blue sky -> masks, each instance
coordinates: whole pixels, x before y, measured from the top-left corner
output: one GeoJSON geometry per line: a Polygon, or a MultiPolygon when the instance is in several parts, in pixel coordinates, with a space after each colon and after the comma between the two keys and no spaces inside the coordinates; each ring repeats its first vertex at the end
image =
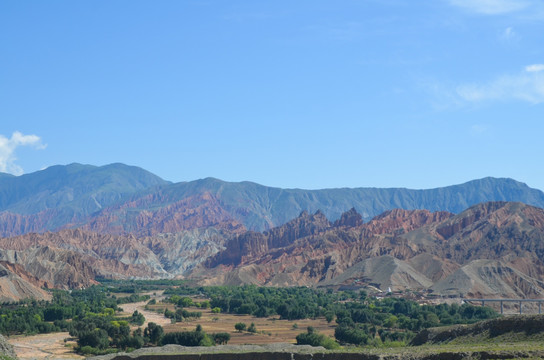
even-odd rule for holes
{"type": "Polygon", "coordinates": [[[544,3],[532,0],[451,0],[265,1],[30,1],[8,0],[0,2],[0,171],[18,174],[32,172],[52,165],[76,162],[99,165],[117,162],[140,166],[170,181],[185,181],[211,176],[230,181],[248,180],[271,186],[309,188],[352,187],[394,187],[429,188],[459,183],[487,176],[510,177],[544,190],[543,138],[544,125],[544,3]]]}

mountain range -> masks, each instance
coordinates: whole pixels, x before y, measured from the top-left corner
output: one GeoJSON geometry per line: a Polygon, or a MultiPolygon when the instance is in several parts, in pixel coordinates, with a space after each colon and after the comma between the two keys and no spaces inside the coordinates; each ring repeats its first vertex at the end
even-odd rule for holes
{"type": "Polygon", "coordinates": [[[72,164],[64,166],[53,166],[41,171],[16,177],[4,173],[0,178],[0,236],[13,236],[33,232],[55,231],[71,228],[80,228],[101,233],[150,235],[175,232],[213,226],[222,229],[234,230],[242,226],[250,230],[261,231],[281,225],[294,218],[302,211],[314,212],[320,210],[330,219],[337,219],[344,211],[354,208],[367,221],[385,211],[397,208],[409,210],[420,209],[458,213],[475,204],[490,201],[516,201],[539,207],[544,207],[544,193],[512,179],[488,177],[458,185],[426,190],[414,190],[402,188],[351,188],[312,190],[272,188],[250,182],[227,182],[212,178],[176,183],[170,183],[140,168],[121,164],[115,164],[99,167],[88,165],[72,164]]]}
{"type": "Polygon", "coordinates": [[[368,188],[309,190],[272,188],[249,182],[233,183],[210,178],[188,182],[170,183],[140,168],[117,164],[100,167],[72,163],[17,177],[0,173],[0,302],[28,297],[47,298],[42,288],[74,288],[91,286],[99,278],[189,278],[201,284],[255,284],[273,286],[371,287],[376,289],[419,290],[447,296],[469,296],[543,297],[544,291],[544,223],[544,193],[512,179],[486,178],[448,187],[426,190],[368,188]]]}
{"type": "Polygon", "coordinates": [[[263,233],[246,232],[229,241],[224,250],[211,257],[192,272],[191,277],[210,285],[227,284],[237,285],[245,283],[280,286],[336,286],[351,287],[372,286],[381,290],[425,290],[440,295],[474,297],[489,296],[542,298],[544,292],[544,210],[520,203],[508,202],[489,202],[476,205],[456,215],[448,212],[430,212],[426,210],[397,210],[388,211],[365,223],[353,208],[332,224],[321,212],[310,214],[304,212],[297,218],[282,226],[263,233]]]}

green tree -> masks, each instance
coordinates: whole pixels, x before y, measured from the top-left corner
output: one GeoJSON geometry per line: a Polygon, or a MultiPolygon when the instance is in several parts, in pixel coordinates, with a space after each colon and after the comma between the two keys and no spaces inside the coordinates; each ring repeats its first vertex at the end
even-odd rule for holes
{"type": "Polygon", "coordinates": [[[216,333],[212,334],[212,337],[215,343],[220,345],[227,344],[229,340],[230,342],[231,337],[229,333],[223,332],[221,333],[216,333]]]}
{"type": "Polygon", "coordinates": [[[242,331],[246,330],[247,325],[245,323],[239,322],[234,325],[236,331],[237,330],[239,332],[244,332],[242,331]]]}
{"type": "Polygon", "coordinates": [[[148,341],[149,343],[157,345],[159,344],[162,337],[164,333],[163,327],[153,322],[149,322],[147,326],[144,330],[144,337],[149,340],[148,341]]]}
{"type": "Polygon", "coordinates": [[[94,348],[103,349],[107,348],[110,344],[107,332],[103,329],[97,329],[84,333],[80,335],[79,334],[79,338],[77,342],[79,347],[89,346],[94,348]]]}
{"type": "Polygon", "coordinates": [[[339,348],[339,344],[337,342],[323,334],[316,332],[314,328],[309,326],[306,333],[302,333],[296,336],[297,345],[305,345],[318,346],[322,346],[327,349],[335,349],[339,348]]]}

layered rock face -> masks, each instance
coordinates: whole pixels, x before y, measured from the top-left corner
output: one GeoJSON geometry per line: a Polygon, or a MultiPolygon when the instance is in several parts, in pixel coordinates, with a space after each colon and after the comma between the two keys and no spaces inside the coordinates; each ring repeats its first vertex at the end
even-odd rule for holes
{"type": "Polygon", "coordinates": [[[364,224],[352,209],[334,223],[325,222],[320,212],[313,215],[303,213],[293,221],[264,233],[248,233],[238,236],[227,244],[227,248],[210,259],[191,275],[205,284],[250,283],[265,285],[372,286],[382,290],[426,289],[442,294],[470,296],[544,297],[544,210],[519,203],[493,202],[476,205],[457,215],[441,212],[395,210],[386,212],[364,224]],[[277,234],[292,234],[292,236],[277,236],[277,234]]]}
{"type": "MultiPolygon", "coordinates": [[[[222,216],[220,211],[211,211],[207,206],[217,200],[210,196],[193,202],[194,213],[182,211],[179,216],[169,217],[151,213],[148,218],[163,219],[160,223],[184,224],[189,229],[172,233],[154,233],[159,229],[153,220],[142,222],[142,234],[124,234],[98,233],[80,229],[72,229],[0,239],[0,259],[9,272],[38,287],[77,288],[93,285],[97,277],[116,278],[156,278],[189,277],[203,284],[254,284],[276,286],[293,286],[372,287],[383,290],[426,290],[441,294],[471,296],[544,297],[544,210],[520,203],[494,202],[476,205],[457,215],[441,211],[393,209],[365,222],[355,209],[350,209],[332,223],[320,210],[312,214],[304,211],[296,218],[283,225],[264,232],[247,231],[238,223],[222,216]],[[219,227],[191,228],[212,223],[219,227]]],[[[142,214],[136,211],[136,219],[142,214]]]]}
{"type": "MultiPolygon", "coordinates": [[[[165,233],[174,233],[182,231],[214,227],[218,229],[235,232],[245,231],[244,226],[235,220],[233,216],[223,208],[218,200],[208,193],[188,197],[178,201],[159,191],[158,193],[150,194],[135,200],[105,209],[97,215],[90,218],[82,229],[93,232],[116,234],[124,234],[129,233],[141,236],[150,236],[165,233]]],[[[63,227],[70,228],[78,224],[68,224],[63,227]]]]}
{"type": "Polygon", "coordinates": [[[225,241],[233,235],[230,231],[212,228],[207,228],[175,233],[141,237],[133,235],[123,235],[99,234],[78,229],[74,230],[63,230],[55,233],[31,234],[10,238],[0,238],[0,260],[21,268],[33,276],[43,280],[42,286],[52,288],[79,288],[94,285],[96,277],[115,278],[169,278],[182,275],[208,258],[224,248],[225,241]]]}
{"type": "Polygon", "coordinates": [[[16,265],[2,261],[0,261],[0,302],[12,302],[21,300],[27,298],[33,298],[39,300],[48,300],[52,297],[48,293],[40,288],[45,285],[44,281],[40,280],[31,274],[28,273],[25,269],[18,265],[16,265]]]}

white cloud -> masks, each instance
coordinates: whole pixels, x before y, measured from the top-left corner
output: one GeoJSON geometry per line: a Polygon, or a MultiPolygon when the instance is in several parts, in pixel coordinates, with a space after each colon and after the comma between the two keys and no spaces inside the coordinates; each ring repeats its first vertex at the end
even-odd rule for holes
{"type": "Polygon", "coordinates": [[[510,43],[515,41],[519,39],[518,35],[512,27],[508,27],[503,31],[502,32],[499,38],[504,42],[510,43]]]}
{"type": "Polygon", "coordinates": [[[495,15],[509,13],[519,11],[524,9],[530,6],[530,2],[523,0],[449,0],[450,4],[463,8],[468,11],[480,14],[491,15],[495,15]]]}
{"type": "Polygon", "coordinates": [[[504,101],[513,100],[519,100],[528,102],[534,104],[544,103],[544,70],[544,65],[540,64],[536,64],[525,67],[524,71],[517,74],[509,75],[503,75],[487,83],[481,84],[467,84],[458,86],[455,92],[459,98],[467,102],[478,102],[494,100],[504,101]]]}
{"type": "Polygon", "coordinates": [[[537,72],[544,71],[544,64],[532,64],[534,65],[529,65],[525,67],[525,70],[528,72],[537,72]]]}
{"type": "Polygon", "coordinates": [[[514,32],[512,27],[507,27],[503,33],[503,37],[507,39],[509,39],[515,36],[515,32],[514,32]]]}
{"type": "Polygon", "coordinates": [[[47,146],[42,144],[40,136],[33,135],[25,135],[17,131],[12,134],[10,139],[0,134],[0,172],[9,173],[16,175],[20,175],[23,173],[23,169],[15,163],[17,159],[15,155],[15,150],[21,146],[30,146],[39,149],[43,149],[47,146]]]}

